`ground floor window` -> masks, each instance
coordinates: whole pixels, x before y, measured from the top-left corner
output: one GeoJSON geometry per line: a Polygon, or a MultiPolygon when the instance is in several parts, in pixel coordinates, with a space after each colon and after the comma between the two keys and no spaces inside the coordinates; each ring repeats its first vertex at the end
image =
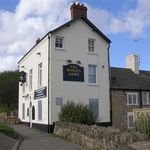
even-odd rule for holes
{"type": "Polygon", "coordinates": [[[42,100],[39,100],[38,103],[38,120],[42,120],[42,100]]]}
{"type": "Polygon", "coordinates": [[[98,120],[99,116],[99,104],[98,99],[94,98],[90,98],[89,101],[89,107],[93,112],[93,114],[95,121],[98,120]]]}
{"type": "Polygon", "coordinates": [[[133,116],[133,112],[127,112],[127,122],[128,128],[133,128],[134,127],[133,116]]]}
{"type": "Polygon", "coordinates": [[[22,103],[22,119],[25,119],[25,103],[22,103]]]}

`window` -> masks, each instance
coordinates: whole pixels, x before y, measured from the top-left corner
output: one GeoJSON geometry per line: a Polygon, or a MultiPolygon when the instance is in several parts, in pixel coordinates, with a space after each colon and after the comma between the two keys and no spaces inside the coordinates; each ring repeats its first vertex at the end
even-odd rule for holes
{"type": "Polygon", "coordinates": [[[93,115],[95,122],[99,117],[99,104],[98,99],[92,98],[90,98],[89,101],[89,108],[93,111],[93,115]]]}
{"type": "Polygon", "coordinates": [[[91,52],[95,52],[94,48],[95,40],[93,39],[88,39],[88,51],[91,52]]]}
{"type": "Polygon", "coordinates": [[[32,90],[32,82],[33,78],[32,80],[33,76],[33,71],[32,68],[29,72],[29,90],[32,90]]]}
{"type": "Polygon", "coordinates": [[[25,103],[22,103],[22,119],[25,119],[25,103]]]}
{"type": "Polygon", "coordinates": [[[28,86],[28,73],[26,73],[26,86],[28,86]]]}
{"type": "Polygon", "coordinates": [[[88,65],[88,83],[95,84],[96,84],[97,80],[96,82],[96,71],[97,73],[96,69],[96,65],[88,65]]]}
{"type": "Polygon", "coordinates": [[[32,120],[35,120],[35,108],[36,107],[32,106],[32,120]]]}
{"type": "Polygon", "coordinates": [[[42,64],[41,62],[38,66],[38,86],[41,86],[42,84],[42,64]]]}
{"type": "Polygon", "coordinates": [[[56,98],[56,105],[58,105],[62,106],[63,104],[63,98],[56,98]]]}
{"type": "Polygon", "coordinates": [[[142,99],[143,105],[149,105],[149,92],[142,92],[142,99]]]}
{"type": "Polygon", "coordinates": [[[25,83],[22,83],[22,93],[25,93],[25,83]]]}
{"type": "Polygon", "coordinates": [[[138,93],[127,93],[127,105],[138,105],[138,93]]]}
{"type": "Polygon", "coordinates": [[[38,120],[42,120],[42,100],[39,100],[38,103],[38,120]]]}
{"type": "Polygon", "coordinates": [[[63,41],[64,41],[63,37],[56,37],[55,40],[55,48],[63,48],[64,47],[63,43],[64,45],[63,41]]]}
{"type": "Polygon", "coordinates": [[[27,108],[27,116],[29,116],[29,108],[27,108]]]}
{"type": "Polygon", "coordinates": [[[127,117],[128,115],[127,122],[128,128],[133,128],[134,126],[133,117],[133,113],[131,112],[127,112],[127,117]]]}

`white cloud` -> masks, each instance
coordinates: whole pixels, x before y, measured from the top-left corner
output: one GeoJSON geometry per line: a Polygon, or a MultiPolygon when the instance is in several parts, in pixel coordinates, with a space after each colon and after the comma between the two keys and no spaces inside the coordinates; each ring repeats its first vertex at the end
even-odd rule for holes
{"type": "Polygon", "coordinates": [[[142,36],[146,27],[149,27],[150,23],[150,18],[149,20],[150,12],[150,1],[148,0],[138,0],[137,7],[134,9],[133,9],[126,11],[122,12],[123,16],[122,14],[118,19],[117,17],[113,17],[111,20],[111,24],[110,29],[113,33],[123,32],[127,32],[131,34],[132,38],[136,38],[142,36]]]}
{"type": "MultiPolygon", "coordinates": [[[[34,44],[37,38],[44,36],[47,32],[60,25],[64,23],[68,20],[70,20],[70,4],[73,0],[54,0],[56,1],[50,0],[20,0],[16,8],[15,12],[11,12],[3,10],[0,10],[0,36],[1,34],[0,43],[0,62],[1,64],[0,71],[11,69],[13,69],[17,66],[17,62],[18,56],[24,55],[34,44]]],[[[121,12],[119,17],[117,16],[113,16],[113,14],[104,9],[94,8],[87,4],[88,8],[88,15],[91,21],[97,26],[105,33],[116,33],[120,32],[122,33],[126,32],[130,33],[132,37],[136,37],[142,35],[144,31],[144,29],[150,25],[150,18],[149,20],[150,12],[150,0],[137,0],[137,8],[126,11],[121,12]]]]}

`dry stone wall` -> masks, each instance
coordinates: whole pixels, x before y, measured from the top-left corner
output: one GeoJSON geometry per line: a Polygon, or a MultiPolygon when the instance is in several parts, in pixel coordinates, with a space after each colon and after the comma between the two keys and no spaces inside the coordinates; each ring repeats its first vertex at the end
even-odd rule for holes
{"type": "Polygon", "coordinates": [[[110,127],[107,128],[94,125],[85,125],[70,123],[60,122],[56,122],[54,130],[54,134],[60,137],[64,138],[73,142],[81,145],[89,149],[98,150],[120,150],[122,147],[127,145],[138,141],[142,141],[146,139],[146,136],[142,135],[138,133],[130,132],[122,132],[118,129],[110,127]]]}

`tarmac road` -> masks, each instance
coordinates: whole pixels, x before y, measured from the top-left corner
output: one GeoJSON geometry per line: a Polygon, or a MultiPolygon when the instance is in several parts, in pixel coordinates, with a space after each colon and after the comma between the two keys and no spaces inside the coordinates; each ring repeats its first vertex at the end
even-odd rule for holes
{"type": "Polygon", "coordinates": [[[22,135],[23,135],[24,139],[21,143],[19,147],[19,150],[86,150],[80,146],[70,142],[54,137],[51,135],[38,130],[29,128],[28,126],[22,125],[13,125],[10,127],[13,127],[16,131],[22,135]]]}

